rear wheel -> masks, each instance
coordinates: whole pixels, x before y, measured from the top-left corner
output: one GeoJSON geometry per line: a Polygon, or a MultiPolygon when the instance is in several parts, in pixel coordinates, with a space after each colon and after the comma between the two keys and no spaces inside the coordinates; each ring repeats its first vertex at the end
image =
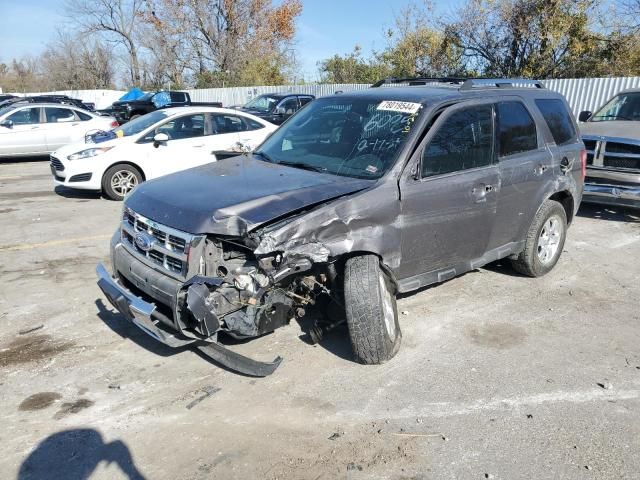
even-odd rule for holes
{"type": "Polygon", "coordinates": [[[143,181],[142,175],[138,169],[128,164],[119,164],[113,166],[106,171],[103,177],[102,188],[106,196],[113,200],[121,201],[136,186],[143,181]]]}
{"type": "Polygon", "coordinates": [[[527,276],[536,277],[544,275],[553,269],[561,254],[566,239],[567,223],[566,212],[561,204],[552,200],[547,200],[543,204],[533,220],[526,237],[524,250],[519,255],[516,260],[512,260],[512,264],[515,270],[527,276]]]}
{"type": "Polygon", "coordinates": [[[392,358],[399,349],[402,337],[398,320],[398,315],[394,288],[389,278],[380,265],[378,257],[371,255],[364,255],[348,259],[345,265],[344,291],[347,322],[351,341],[355,357],[358,362],[366,364],[380,364],[392,358]]]}

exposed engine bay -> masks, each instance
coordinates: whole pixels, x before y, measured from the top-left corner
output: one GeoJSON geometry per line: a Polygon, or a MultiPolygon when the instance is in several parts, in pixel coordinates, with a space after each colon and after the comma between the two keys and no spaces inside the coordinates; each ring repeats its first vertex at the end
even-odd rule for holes
{"type": "Polygon", "coordinates": [[[252,242],[250,237],[244,239],[206,238],[199,260],[199,274],[187,282],[184,287],[185,301],[192,320],[189,327],[203,337],[208,338],[222,331],[238,339],[260,336],[286,324],[294,318],[304,316],[306,308],[315,304],[320,295],[330,295],[331,280],[335,280],[333,264],[328,263],[329,250],[318,244],[306,245],[300,248],[257,257],[252,248],[241,242],[252,242]]]}

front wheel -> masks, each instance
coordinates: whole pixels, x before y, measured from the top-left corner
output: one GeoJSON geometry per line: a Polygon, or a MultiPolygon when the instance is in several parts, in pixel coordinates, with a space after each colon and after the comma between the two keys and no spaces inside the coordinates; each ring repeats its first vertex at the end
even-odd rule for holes
{"type": "Polygon", "coordinates": [[[113,166],[106,171],[103,177],[102,186],[103,191],[107,197],[113,200],[120,201],[134,188],[143,181],[142,175],[138,169],[128,164],[120,164],[113,166]]]}
{"type": "Polygon", "coordinates": [[[379,259],[373,255],[364,255],[351,258],[345,263],[344,290],[347,324],[355,358],[359,362],[365,364],[378,364],[383,363],[392,358],[399,349],[402,337],[398,320],[398,315],[394,289],[389,278],[380,266],[379,259]]]}
{"type": "Polygon", "coordinates": [[[547,274],[556,264],[564,247],[567,229],[567,219],[565,210],[561,204],[552,200],[546,200],[540,208],[533,221],[526,236],[524,249],[512,263],[515,270],[524,275],[532,277],[537,277],[547,274]]]}

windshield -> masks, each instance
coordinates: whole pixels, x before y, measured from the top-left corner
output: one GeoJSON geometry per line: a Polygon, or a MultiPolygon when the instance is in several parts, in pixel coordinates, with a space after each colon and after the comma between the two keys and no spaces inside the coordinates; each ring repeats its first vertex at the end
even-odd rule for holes
{"type": "Polygon", "coordinates": [[[1,117],[10,112],[13,110],[14,110],[18,107],[11,105],[8,106],[0,108],[0,117],[1,117]]]}
{"type": "Polygon", "coordinates": [[[590,120],[595,122],[600,121],[631,120],[636,121],[640,120],[640,92],[634,92],[617,95],[612,99],[601,109],[592,116],[590,120]]]}
{"type": "Polygon", "coordinates": [[[135,135],[141,132],[169,116],[168,111],[155,111],[130,121],[123,125],[112,130],[118,137],[135,135]]]}
{"type": "Polygon", "coordinates": [[[262,95],[255,98],[246,104],[245,104],[244,108],[249,109],[265,112],[271,112],[280,99],[266,95],[262,95]]]}
{"type": "Polygon", "coordinates": [[[417,103],[375,100],[368,98],[352,98],[337,96],[316,100],[300,111],[268,138],[255,153],[267,161],[343,176],[371,179],[379,178],[392,167],[401,148],[422,106],[417,103]]]}

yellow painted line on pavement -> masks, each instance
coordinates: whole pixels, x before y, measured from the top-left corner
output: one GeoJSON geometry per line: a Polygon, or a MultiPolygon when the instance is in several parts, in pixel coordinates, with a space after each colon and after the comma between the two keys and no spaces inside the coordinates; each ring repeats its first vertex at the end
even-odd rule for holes
{"type": "Polygon", "coordinates": [[[66,244],[73,243],[77,243],[90,240],[107,239],[113,235],[104,235],[87,236],[67,239],[54,240],[46,242],[38,243],[26,244],[12,245],[0,246],[0,252],[7,251],[11,251],[28,250],[47,247],[66,244]]]}

